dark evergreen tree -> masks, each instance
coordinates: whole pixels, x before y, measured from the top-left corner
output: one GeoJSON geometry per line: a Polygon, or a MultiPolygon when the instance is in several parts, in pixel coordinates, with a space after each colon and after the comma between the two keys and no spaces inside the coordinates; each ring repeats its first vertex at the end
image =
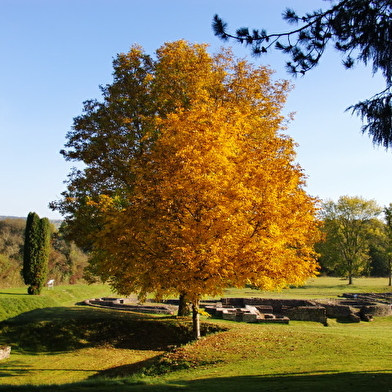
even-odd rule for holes
{"type": "Polygon", "coordinates": [[[214,34],[224,40],[231,39],[251,47],[253,54],[259,55],[274,47],[289,55],[292,60],[286,63],[288,71],[294,75],[304,74],[318,64],[328,44],[333,43],[336,49],[342,52],[345,57],[343,63],[345,67],[350,68],[357,62],[361,62],[372,65],[373,72],[381,71],[386,82],[385,89],[372,97],[351,106],[347,109],[361,117],[364,122],[362,132],[367,133],[372,137],[374,144],[381,145],[387,148],[392,146],[392,37],[392,0],[342,0],[333,5],[333,0],[329,9],[325,11],[320,10],[314,11],[303,16],[298,16],[294,10],[287,8],[282,17],[289,23],[297,25],[292,31],[273,34],[269,34],[263,29],[250,31],[246,28],[239,28],[234,35],[229,33],[227,24],[218,15],[214,15],[213,26],[214,34]]]}
{"type": "Polygon", "coordinates": [[[22,271],[25,284],[29,285],[28,294],[39,295],[46,282],[48,271],[48,261],[50,249],[50,235],[51,233],[49,220],[45,218],[40,219],[36,213],[30,211],[26,223],[24,248],[23,269],[22,271]]]}
{"type": "Polygon", "coordinates": [[[30,285],[33,279],[33,264],[32,260],[36,259],[35,253],[36,255],[37,246],[39,241],[38,237],[39,227],[39,216],[35,213],[29,212],[26,222],[25,235],[24,249],[23,260],[23,269],[22,271],[25,284],[30,285]]]}

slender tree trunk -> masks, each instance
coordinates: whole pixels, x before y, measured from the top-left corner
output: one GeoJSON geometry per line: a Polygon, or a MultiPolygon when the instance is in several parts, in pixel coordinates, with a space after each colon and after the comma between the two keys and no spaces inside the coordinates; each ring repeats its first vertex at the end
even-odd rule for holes
{"type": "Polygon", "coordinates": [[[353,278],[351,274],[349,274],[349,283],[347,284],[352,285],[353,283],[353,278]]]}
{"type": "Polygon", "coordinates": [[[199,306],[199,299],[196,299],[192,304],[192,313],[193,331],[194,339],[196,340],[200,339],[201,335],[200,334],[200,325],[199,306]]]}
{"type": "Polygon", "coordinates": [[[189,316],[190,314],[190,309],[189,304],[187,301],[186,295],[184,294],[180,294],[179,301],[178,313],[176,314],[179,316],[189,316]]]}

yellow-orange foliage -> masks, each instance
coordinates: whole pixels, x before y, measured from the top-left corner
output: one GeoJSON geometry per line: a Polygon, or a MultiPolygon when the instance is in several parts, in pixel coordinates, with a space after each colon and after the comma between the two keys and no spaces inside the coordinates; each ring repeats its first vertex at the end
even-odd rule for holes
{"type": "Polygon", "coordinates": [[[98,203],[92,203],[105,218],[105,225],[95,242],[93,271],[108,280],[120,294],[153,292],[158,295],[183,294],[192,302],[197,302],[201,295],[219,295],[225,287],[249,284],[268,290],[301,283],[316,273],[317,267],[313,245],[319,238],[315,209],[315,200],[304,191],[304,175],[296,163],[293,140],[281,134],[283,118],[280,113],[289,85],[285,82],[271,83],[271,72],[263,67],[255,67],[242,60],[235,60],[229,52],[222,52],[215,56],[208,55],[205,45],[191,45],[183,41],[163,45],[158,52],[157,66],[152,83],[163,109],[150,119],[149,131],[144,136],[145,140],[155,139],[152,147],[132,159],[132,167],[135,174],[134,186],[127,196],[127,203],[117,203],[115,198],[103,195],[98,203]]]}

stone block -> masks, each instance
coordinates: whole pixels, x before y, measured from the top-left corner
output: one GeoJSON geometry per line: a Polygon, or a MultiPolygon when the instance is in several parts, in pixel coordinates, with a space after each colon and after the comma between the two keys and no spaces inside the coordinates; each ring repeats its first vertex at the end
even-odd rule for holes
{"type": "Polygon", "coordinates": [[[0,360],[1,360],[5,359],[9,357],[11,352],[11,347],[9,346],[0,346],[0,360]]]}
{"type": "Polygon", "coordinates": [[[222,318],[225,320],[236,321],[236,312],[234,311],[235,312],[230,312],[226,310],[225,309],[222,313],[222,318]]]}
{"type": "Polygon", "coordinates": [[[257,319],[258,317],[256,313],[243,313],[242,317],[242,321],[245,322],[251,323],[253,322],[257,322],[257,319]]]}

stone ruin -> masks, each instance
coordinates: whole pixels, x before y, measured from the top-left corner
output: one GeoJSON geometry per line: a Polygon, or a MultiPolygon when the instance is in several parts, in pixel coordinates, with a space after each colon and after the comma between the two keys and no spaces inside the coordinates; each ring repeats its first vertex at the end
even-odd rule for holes
{"type": "Polygon", "coordinates": [[[220,302],[213,304],[206,305],[205,310],[213,317],[221,318],[226,320],[261,323],[283,323],[288,324],[290,320],[319,322],[327,326],[327,318],[334,318],[341,322],[349,322],[372,321],[374,317],[388,316],[392,315],[392,293],[385,293],[383,294],[344,294],[342,299],[318,301],[287,299],[249,298],[222,298],[220,302]]]}
{"type": "Polygon", "coordinates": [[[137,304],[134,298],[98,298],[94,299],[91,299],[83,301],[86,305],[104,308],[114,309],[126,311],[131,311],[144,313],[165,314],[171,315],[175,313],[175,308],[170,305],[144,305],[137,304]]]}
{"type": "Polygon", "coordinates": [[[344,293],[342,297],[336,300],[331,300],[320,303],[326,308],[328,317],[335,318],[339,321],[344,322],[349,322],[372,321],[373,317],[383,317],[392,315],[392,293],[359,293],[361,294],[344,293]]]}
{"type": "MultiPolygon", "coordinates": [[[[377,294],[373,293],[355,294],[346,293],[339,299],[321,300],[280,299],[262,298],[222,298],[219,302],[213,301],[205,301],[200,304],[213,317],[235,321],[259,323],[279,323],[288,324],[290,320],[319,322],[327,326],[327,318],[333,318],[340,322],[349,322],[372,321],[374,317],[392,316],[392,293],[377,294]]],[[[84,301],[87,305],[113,309],[146,313],[158,313],[172,315],[176,313],[178,300],[168,300],[163,304],[155,305],[138,304],[135,298],[99,298],[84,301]]]]}
{"type": "Polygon", "coordinates": [[[220,302],[205,306],[205,310],[213,317],[221,318],[227,320],[260,323],[279,323],[288,324],[290,320],[311,321],[319,322],[326,324],[327,320],[327,316],[325,308],[312,301],[300,300],[279,299],[257,298],[222,298],[220,302]]]}
{"type": "Polygon", "coordinates": [[[225,320],[245,322],[261,323],[265,322],[274,323],[284,323],[288,324],[289,320],[286,316],[274,315],[271,310],[267,313],[263,313],[266,309],[261,310],[260,307],[248,305],[244,305],[244,307],[226,306],[221,303],[217,303],[214,305],[209,305],[205,306],[205,310],[213,317],[217,318],[221,318],[225,320]]]}

